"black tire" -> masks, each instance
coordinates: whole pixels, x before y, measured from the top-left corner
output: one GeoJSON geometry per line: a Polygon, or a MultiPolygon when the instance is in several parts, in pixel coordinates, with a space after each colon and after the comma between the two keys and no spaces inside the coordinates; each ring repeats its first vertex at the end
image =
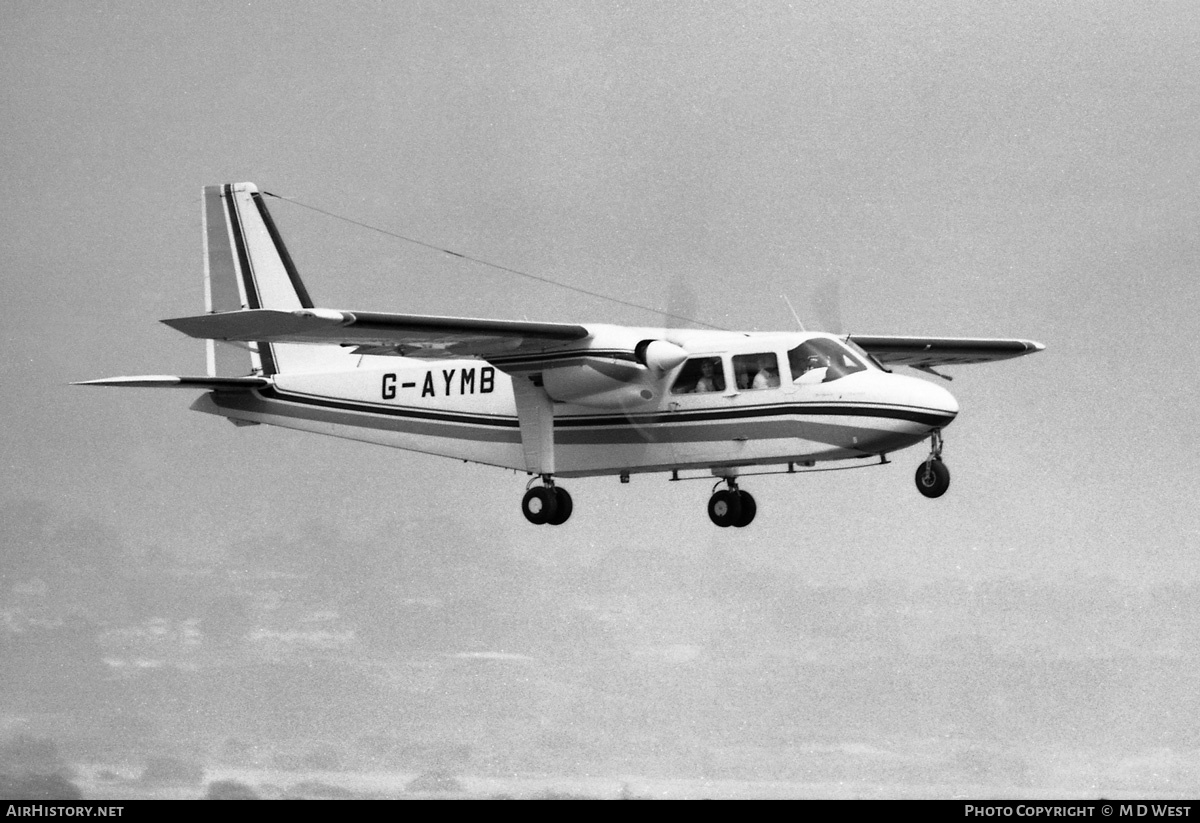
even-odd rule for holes
{"type": "Polygon", "coordinates": [[[522,501],[522,512],[527,520],[536,525],[546,524],[555,515],[557,507],[557,500],[554,491],[547,487],[536,487],[529,490],[525,495],[522,501]]]}
{"type": "Polygon", "coordinates": [[[916,485],[921,494],[928,498],[937,498],[946,493],[950,483],[950,474],[948,469],[940,459],[933,459],[919,465],[915,477],[916,485]]]}
{"type": "Polygon", "coordinates": [[[750,524],[753,520],[756,514],[757,509],[756,502],[752,495],[745,491],[739,490],[737,494],[739,498],[740,508],[740,512],[738,518],[733,522],[733,526],[741,528],[750,524]]]}
{"type": "Polygon", "coordinates": [[[721,490],[712,495],[708,504],[708,514],[713,523],[719,527],[726,528],[734,524],[741,515],[741,502],[740,497],[737,493],[726,490],[721,490]]]}
{"type": "Polygon", "coordinates": [[[573,509],[573,502],[571,497],[567,491],[561,487],[555,487],[554,491],[556,500],[556,505],[554,514],[548,517],[546,522],[551,525],[560,525],[568,520],[572,513],[573,509]]]}

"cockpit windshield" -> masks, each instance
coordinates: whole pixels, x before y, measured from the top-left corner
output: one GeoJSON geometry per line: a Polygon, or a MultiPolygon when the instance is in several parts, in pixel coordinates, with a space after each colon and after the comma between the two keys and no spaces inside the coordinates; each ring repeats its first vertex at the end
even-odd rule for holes
{"type": "Polygon", "coordinates": [[[789,361],[793,382],[800,383],[817,383],[828,382],[868,368],[856,354],[838,341],[827,338],[815,338],[805,342],[788,352],[789,361]]]}

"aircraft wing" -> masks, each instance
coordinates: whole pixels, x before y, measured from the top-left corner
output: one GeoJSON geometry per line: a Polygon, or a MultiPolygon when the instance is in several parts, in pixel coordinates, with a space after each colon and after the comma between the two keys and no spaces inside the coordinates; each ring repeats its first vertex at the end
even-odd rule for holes
{"type": "Polygon", "coordinates": [[[886,365],[904,365],[920,369],[927,369],[939,366],[982,363],[1018,357],[1044,350],[1045,346],[1038,342],[1020,339],[960,338],[855,335],[848,338],[886,365]]]}
{"type": "Polygon", "coordinates": [[[263,309],[234,311],[171,319],[162,322],[192,337],[231,341],[279,343],[316,343],[355,346],[358,353],[400,355],[414,357],[480,356],[542,350],[554,345],[589,337],[587,327],[572,324],[350,311],[313,308],[290,311],[263,309]]]}

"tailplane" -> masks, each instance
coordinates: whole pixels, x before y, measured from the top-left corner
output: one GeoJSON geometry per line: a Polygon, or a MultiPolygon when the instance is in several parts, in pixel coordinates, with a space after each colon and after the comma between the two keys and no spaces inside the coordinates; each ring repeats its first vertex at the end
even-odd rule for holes
{"type": "MultiPolygon", "coordinates": [[[[205,309],[209,314],[254,309],[272,309],[292,311],[315,307],[260,193],[253,182],[204,187],[203,196],[205,309]]],[[[337,347],[298,344],[242,343],[207,340],[207,372],[214,377],[256,375],[268,377],[282,371],[310,372],[336,369],[345,365],[347,355],[337,347]]]]}

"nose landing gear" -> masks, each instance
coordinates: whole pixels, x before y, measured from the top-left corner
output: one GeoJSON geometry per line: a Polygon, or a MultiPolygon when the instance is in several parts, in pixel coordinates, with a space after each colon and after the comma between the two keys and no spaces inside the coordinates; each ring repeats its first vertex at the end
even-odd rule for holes
{"type": "Polygon", "coordinates": [[[546,524],[553,525],[561,525],[569,518],[573,510],[573,500],[566,490],[555,485],[552,476],[544,475],[542,479],[544,486],[528,489],[522,501],[522,513],[528,521],[536,525],[546,524]]]}
{"type": "Polygon", "coordinates": [[[941,454],[944,443],[939,430],[934,430],[931,437],[931,453],[922,464],[918,466],[915,477],[916,485],[921,494],[928,498],[936,498],[942,496],[948,489],[950,482],[950,472],[943,462],[941,454]]]}
{"type": "Polygon", "coordinates": [[[728,485],[728,489],[714,492],[709,501],[708,506],[709,517],[715,525],[724,528],[731,526],[738,527],[745,527],[754,519],[757,508],[755,500],[749,493],[739,489],[735,478],[729,477],[725,481],[728,485]]]}

